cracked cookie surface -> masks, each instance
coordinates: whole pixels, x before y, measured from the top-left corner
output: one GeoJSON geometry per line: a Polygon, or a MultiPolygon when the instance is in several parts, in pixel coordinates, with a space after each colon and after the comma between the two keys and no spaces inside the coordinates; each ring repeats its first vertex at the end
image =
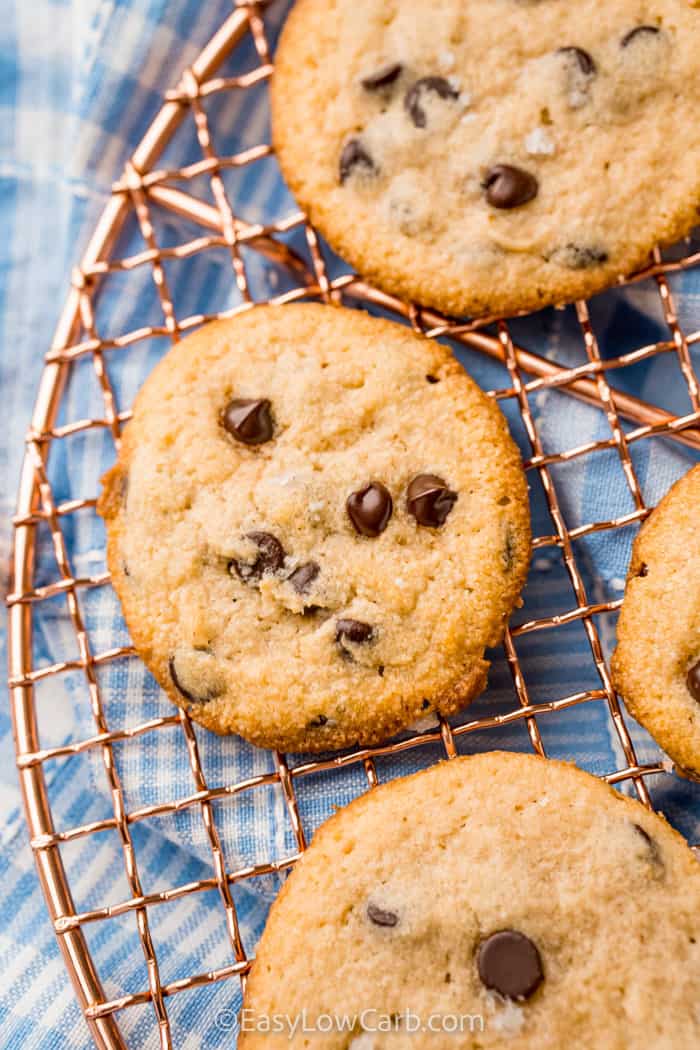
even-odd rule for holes
{"type": "Polygon", "coordinates": [[[700,507],[700,468],[698,464],[672,487],[642,527],[634,545],[623,603],[617,625],[617,646],[612,662],[614,683],[632,714],[650,733],[682,770],[700,780],[700,533],[698,529],[698,514],[700,507]]]}
{"type": "Polygon", "coordinates": [[[260,1050],[278,1046],[316,1050],[574,1050],[672,1050],[700,1045],[700,866],[682,838],[660,817],[572,765],[521,754],[492,753],[444,762],[426,771],[376,788],[339,811],[321,827],[291,874],[269,916],[247,985],[239,1050],[260,1050]],[[256,1032],[269,1016],[298,1018],[304,1010],[307,1031],[256,1032]],[[322,1016],[351,1019],[345,1031],[319,1030],[322,1016]],[[424,1026],[434,1017],[437,1031],[408,1030],[407,1009],[424,1026]],[[379,1027],[392,1017],[399,1020],[396,1031],[379,1027]],[[459,1028],[459,1018],[484,1021],[459,1028]]]}
{"type": "Polygon", "coordinates": [[[108,562],[137,651],[171,698],[207,727],[221,733],[236,732],[262,746],[312,751],[379,741],[433,710],[451,714],[483,689],[488,665],[483,649],[498,642],[526,577],[530,545],[527,487],[519,455],[500,410],[469,378],[448,349],[401,326],[342,308],[310,304],[256,308],[231,320],[211,323],[170,350],[139,393],[116,467],[106,475],[98,509],[108,523],[108,562]]]}
{"type": "Polygon", "coordinates": [[[656,242],[670,242],[687,233],[697,221],[700,196],[700,6],[683,0],[583,0],[575,4],[557,0],[463,0],[437,5],[421,0],[299,0],[290,14],[278,48],[272,90],[273,137],[285,178],[298,200],[335,249],[361,273],[386,290],[454,315],[517,312],[593,294],[641,265],[656,242]]]}

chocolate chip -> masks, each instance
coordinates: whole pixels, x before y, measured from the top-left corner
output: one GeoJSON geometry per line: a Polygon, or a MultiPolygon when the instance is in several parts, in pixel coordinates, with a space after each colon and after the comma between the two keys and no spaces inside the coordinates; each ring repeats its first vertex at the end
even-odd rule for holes
{"type": "Polygon", "coordinates": [[[645,563],[643,561],[640,567],[636,574],[637,578],[645,578],[648,574],[648,565],[645,563]]]}
{"type": "Polygon", "coordinates": [[[393,506],[392,498],[387,488],[379,482],[372,482],[351,494],[346,501],[346,509],[349,517],[356,531],[362,535],[369,537],[376,537],[384,531],[392,514],[393,506]]]}
{"type": "Polygon", "coordinates": [[[284,549],[279,541],[272,534],[265,532],[252,532],[247,534],[246,538],[252,541],[258,549],[258,555],[252,563],[247,563],[233,558],[229,564],[229,572],[232,567],[240,579],[246,582],[258,581],[266,573],[276,573],[283,567],[285,555],[284,549]]]}
{"type": "Polygon", "coordinates": [[[536,991],[544,977],[540,954],[535,944],[525,934],[512,930],[503,930],[492,934],[479,944],[477,956],[477,965],[480,979],[485,986],[510,999],[523,1000],[528,998],[536,991]]]}
{"type": "Polygon", "coordinates": [[[602,248],[594,245],[590,246],[582,245],[571,242],[555,250],[545,257],[546,261],[551,261],[574,270],[588,269],[607,262],[609,257],[608,252],[602,248]]]}
{"type": "Polygon", "coordinates": [[[232,399],[222,413],[221,420],[224,429],[238,441],[247,445],[256,445],[269,441],[273,434],[273,424],[270,410],[271,406],[270,401],[266,399],[232,399]]]}
{"type": "Polygon", "coordinates": [[[399,923],[399,918],[397,914],[391,911],[383,909],[379,907],[370,901],[367,905],[367,915],[371,922],[378,926],[387,927],[394,927],[399,923]]]}
{"type": "Polygon", "coordinates": [[[414,125],[419,128],[425,128],[427,124],[427,115],[421,103],[424,94],[435,94],[442,99],[449,100],[456,100],[459,96],[459,92],[444,78],[436,76],[427,76],[416,81],[407,91],[404,100],[404,105],[414,125]]]}
{"type": "Polygon", "coordinates": [[[510,573],[513,568],[516,550],[517,549],[515,537],[510,526],[507,527],[504,547],[502,555],[504,566],[506,573],[510,573]]]}
{"type": "Polygon", "coordinates": [[[588,52],[580,48],[573,46],[566,46],[558,49],[556,53],[564,57],[568,63],[568,61],[576,65],[578,72],[587,77],[591,77],[595,76],[597,69],[595,62],[588,52]]]}
{"type": "Polygon", "coordinates": [[[660,848],[658,844],[640,824],[633,823],[633,827],[635,831],[642,839],[646,845],[651,863],[657,866],[664,867],[660,848]]]}
{"type": "Polygon", "coordinates": [[[374,629],[371,625],[364,622],[352,619],[340,619],[336,621],[335,640],[341,644],[346,641],[351,643],[358,644],[366,643],[372,639],[374,633],[374,629]]]}
{"type": "Polygon", "coordinates": [[[377,174],[378,170],[370,154],[358,139],[350,139],[342,149],[339,166],[340,181],[342,185],[351,175],[360,174],[367,176],[377,174]]]}
{"type": "Polygon", "coordinates": [[[491,168],[487,174],[482,185],[486,192],[486,199],[493,207],[501,209],[511,209],[526,204],[537,196],[538,190],[538,180],[530,173],[513,165],[500,164],[491,168]]]}
{"type": "Polygon", "coordinates": [[[375,91],[393,85],[401,74],[403,67],[401,63],[396,62],[386,64],[378,69],[373,73],[366,76],[361,79],[361,83],[364,88],[369,91],[375,91]]]}
{"type": "Polygon", "coordinates": [[[407,510],[416,520],[418,524],[429,527],[439,527],[444,523],[458,498],[458,494],[448,488],[447,483],[438,476],[430,474],[419,474],[410,483],[407,490],[407,510]]]}
{"type": "Polygon", "coordinates": [[[311,584],[319,574],[320,570],[320,566],[314,561],[310,561],[303,564],[293,571],[288,579],[295,591],[300,594],[307,593],[311,584]]]}
{"type": "Polygon", "coordinates": [[[168,667],[171,679],[178,692],[187,700],[191,703],[207,703],[214,699],[219,695],[219,691],[209,692],[200,696],[194,694],[189,690],[185,688],[177,674],[175,663],[175,657],[171,656],[168,662],[168,667]]]}
{"type": "Polygon", "coordinates": [[[659,28],[651,25],[640,25],[627,32],[620,40],[620,46],[625,49],[634,41],[644,37],[650,38],[651,37],[659,36],[661,32],[659,28]]]}
{"type": "Polygon", "coordinates": [[[307,724],[307,729],[314,729],[322,727],[327,724],[328,720],[327,716],[320,714],[319,715],[310,720],[307,724]]]}
{"type": "Polygon", "coordinates": [[[687,671],[686,682],[688,690],[693,698],[700,703],[700,659],[687,671]]]}
{"type": "Polygon", "coordinates": [[[436,384],[440,382],[439,378],[431,374],[426,374],[425,379],[430,384],[436,384]]]}

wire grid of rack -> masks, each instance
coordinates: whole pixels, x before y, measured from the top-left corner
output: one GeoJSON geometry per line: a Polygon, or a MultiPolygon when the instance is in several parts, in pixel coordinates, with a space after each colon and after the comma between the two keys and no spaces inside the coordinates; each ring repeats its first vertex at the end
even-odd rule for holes
{"type": "Polygon", "coordinates": [[[15,521],[14,590],[10,597],[10,677],[18,765],[33,853],[59,943],[92,1035],[100,1047],[124,1047],[118,1012],[150,1001],[155,1011],[162,1047],[173,1046],[166,1003],[169,996],[230,977],[244,982],[250,965],[239,932],[232,886],[239,880],[291,867],[307,845],[294,787],[302,777],[346,766],[363,768],[368,789],[377,784],[376,758],[438,743],[447,759],[455,756],[460,735],[517,722],[525,724],[533,750],[545,754],[538,718],[596,699],[606,704],[625,762],[605,777],[611,783],[630,782],[643,804],[652,805],[646,778],[665,767],[639,763],[604,657],[596,618],[619,607],[619,601],[590,602],[574,548],[575,541],[594,532],[607,532],[641,523],[648,513],[629,448],[635,443],[662,435],[700,450],[700,391],[689,348],[700,341],[700,333],[681,330],[668,280],[670,273],[698,266],[699,253],[667,261],[655,250],[646,269],[625,281],[654,281],[669,337],[618,356],[602,358],[585,301],[574,305],[587,360],[569,368],[517,346],[504,319],[488,318],[461,324],[379,292],[352,274],[330,279],[322,244],[303,214],[296,211],[269,225],[248,223],[238,216],[221,174],[272,155],[271,147],[263,144],[226,157],[216,153],[204,100],[266,82],[273,70],[265,21],[265,3],[239,3],[166,100],[115,188],[80,266],[75,270],[68,299],[46,362],[29,433],[15,521]],[[510,386],[490,392],[498,401],[516,403],[531,450],[525,467],[539,476],[552,522],[552,533],[535,537],[534,548],[558,547],[570,582],[574,605],[558,615],[526,621],[507,631],[503,642],[516,700],[507,713],[449,723],[382,746],[290,764],[282,753],[274,755],[274,771],[239,783],[211,786],[205,777],[193,728],[184,710],[126,729],[110,730],[97,671],[103,664],[135,655],[128,646],[95,652],[77,600],[81,589],[109,586],[108,574],[76,578],[64,526],[72,514],[94,512],[95,498],[56,502],[48,456],[53,445],[90,428],[105,428],[118,448],[122,428],[129,418],[110,379],[109,354],[123,353],[154,334],[174,340],[209,318],[197,314],[178,321],[164,265],[168,259],[188,259],[213,247],[227,250],[242,304],[228,314],[247,308],[253,301],[242,247],[286,268],[294,278],[294,288],[266,301],[287,302],[310,296],[326,302],[352,301],[381,307],[430,337],[447,336],[506,365],[510,386]],[[194,793],[170,806],[199,808],[213,859],[213,878],[160,894],[143,892],[131,831],[133,822],[168,810],[168,804],[128,813],[113,751],[116,742],[138,749],[144,735],[179,724],[192,771],[194,793]],[[149,906],[205,889],[219,889],[233,961],[225,967],[168,984],[161,981],[158,960],[149,928],[149,906]],[[297,850],[291,856],[238,871],[227,870],[212,802],[271,782],[281,787],[297,850]],[[519,635],[556,629],[576,621],[583,625],[599,687],[541,703],[533,702],[516,645],[519,635]],[[567,528],[551,467],[604,449],[617,453],[635,509],[621,518],[567,528]],[[106,827],[118,830],[131,897],[120,905],[78,914],[58,846],[106,827]],[[113,817],[99,823],[56,832],[43,766],[48,760],[89,752],[100,753],[113,804],[113,817]],[[110,1000],[106,997],[82,930],[84,922],[106,919],[116,913],[134,913],[148,973],[148,988],[110,1000]],[[554,388],[599,407],[607,419],[610,436],[557,454],[546,454],[528,399],[534,392],[554,388]],[[150,267],[162,311],[162,323],[104,340],[96,329],[94,305],[100,288],[116,273],[127,274],[150,267]],[[41,750],[34,685],[69,670],[81,672],[94,722],[93,736],[41,750]],[[610,387],[607,374],[663,354],[675,357],[692,409],[680,418],[610,387]],[[79,659],[36,668],[31,657],[34,609],[54,597],[63,595],[78,644],[79,659]],[[90,357],[103,396],[103,416],[55,425],[67,376],[78,359],[90,357]],[[202,159],[178,170],[156,169],[155,163],[181,122],[193,117],[202,159]],[[154,205],[186,217],[208,232],[172,247],[159,247],[152,212],[154,205]],[[58,571],[57,579],[41,587],[35,584],[36,528],[41,522],[49,525],[58,571]],[[258,60],[254,69],[236,77],[217,76],[220,67],[245,37],[252,40],[258,60]],[[135,216],[146,247],[136,255],[119,258],[113,254],[118,235],[128,215],[135,216]],[[310,263],[278,237],[293,229],[303,230],[310,263]],[[187,192],[191,179],[207,176],[214,205],[187,192]],[[622,419],[636,423],[632,430],[623,428],[622,419]]]}

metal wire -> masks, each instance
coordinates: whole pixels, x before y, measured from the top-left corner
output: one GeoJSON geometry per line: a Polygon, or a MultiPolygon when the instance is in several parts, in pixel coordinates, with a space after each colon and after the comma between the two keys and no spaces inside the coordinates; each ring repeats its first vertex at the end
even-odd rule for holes
{"type": "Polygon", "coordinates": [[[637,525],[649,514],[629,450],[634,443],[661,435],[700,450],[700,392],[690,353],[700,334],[682,332],[667,276],[699,265],[699,253],[666,263],[657,249],[646,268],[626,281],[653,280],[657,286],[669,338],[603,361],[584,301],[575,305],[587,362],[569,369],[515,345],[507,321],[492,317],[461,324],[378,291],[353,275],[330,280],[317,234],[299,211],[267,225],[243,222],[228,196],[221,173],[253,163],[273,153],[266,143],[229,156],[217,156],[203,98],[249,89],[267,80],[273,70],[261,3],[239,3],[167,100],[118,181],[81,264],[74,273],[71,290],[46,362],[29,433],[15,521],[15,587],[10,597],[10,669],[17,758],[32,849],[59,943],[96,1044],[111,1050],[125,1046],[117,1020],[119,1012],[149,1001],[154,1007],[162,1048],[173,1046],[166,1000],[182,991],[232,978],[244,981],[250,964],[241,940],[231,887],[238,882],[291,867],[307,846],[294,787],[303,778],[354,765],[363,768],[369,789],[378,783],[375,759],[438,743],[448,759],[456,755],[459,736],[523,721],[535,752],[546,754],[537,719],[589,701],[605,701],[626,762],[605,777],[611,783],[631,781],[641,802],[651,804],[645,779],[663,768],[639,763],[604,659],[596,617],[617,610],[619,601],[591,602],[587,595],[573,542],[589,534],[637,525]],[[47,460],[52,443],[93,428],[106,429],[118,450],[122,426],[131,414],[120,410],[105,362],[106,351],[124,353],[147,337],[163,336],[172,341],[209,318],[197,314],[178,321],[164,266],[168,259],[184,260],[213,248],[226,248],[242,304],[227,315],[248,307],[253,301],[242,247],[285,267],[296,283],[290,291],[267,301],[282,303],[313,295],[327,302],[349,300],[382,306],[430,337],[447,336],[506,365],[510,387],[490,392],[496,399],[516,403],[531,448],[525,467],[539,476],[555,531],[534,539],[534,548],[558,547],[571,584],[572,606],[557,615],[527,621],[505,632],[504,648],[517,702],[507,713],[470,719],[452,727],[444,718],[437,727],[404,739],[290,767],[282,753],[274,755],[274,771],[224,786],[208,786],[191,723],[184,711],[124,729],[109,728],[97,672],[103,664],[135,655],[130,646],[95,653],[82,618],[78,596],[83,588],[108,586],[109,574],[75,577],[62,525],[74,513],[95,508],[95,497],[55,503],[47,460]],[[219,891],[232,961],[220,969],[163,984],[149,926],[149,908],[209,890],[219,891]],[[211,853],[214,876],[158,893],[143,893],[131,832],[133,824],[186,809],[199,810],[211,853]],[[297,850],[292,856],[227,871],[213,803],[269,785],[280,786],[297,850]],[[128,811],[114,758],[114,744],[139,748],[141,736],[179,728],[192,773],[193,793],[183,798],[128,811]],[[582,623],[599,686],[543,703],[532,702],[516,640],[530,632],[559,629],[574,622],[582,623]],[[606,449],[617,452],[635,510],[615,519],[567,529],[551,467],[606,449]],[[119,834],[130,897],[120,903],[76,912],[59,846],[109,829],[119,834]],[[112,817],[56,832],[43,767],[47,761],[94,751],[101,755],[113,805],[112,817]],[[148,973],[148,987],[108,1000],[83,935],[83,926],[133,912],[148,973]],[[70,670],[83,674],[95,728],[94,735],[53,748],[40,748],[34,684],[70,670]],[[611,436],[556,454],[546,453],[528,401],[535,391],[556,388],[598,407],[606,416],[611,436]],[[162,311],[162,322],[105,340],[96,330],[94,308],[100,285],[115,273],[127,274],[149,269],[162,311]],[[693,410],[680,418],[610,387],[608,374],[664,353],[675,357],[693,410]],[[64,595],[78,644],[78,658],[39,668],[32,663],[32,622],[38,604],[64,595]],[[90,357],[103,399],[104,415],[55,425],[68,372],[81,357],[90,357]],[[179,170],[157,169],[154,164],[176,129],[188,116],[194,119],[202,159],[179,170]],[[189,218],[209,232],[170,248],[159,247],[151,214],[154,204],[189,218]],[[44,523],[50,530],[58,568],[57,579],[37,587],[33,581],[37,528],[44,523]],[[257,53],[258,67],[239,77],[216,77],[222,63],[249,33],[257,53]],[[128,257],[112,256],[117,236],[128,216],[135,216],[147,249],[128,257]],[[208,177],[214,206],[201,201],[180,188],[199,175],[208,177]],[[303,231],[311,264],[276,237],[297,228],[303,231]],[[637,424],[625,432],[622,418],[637,424]]]}

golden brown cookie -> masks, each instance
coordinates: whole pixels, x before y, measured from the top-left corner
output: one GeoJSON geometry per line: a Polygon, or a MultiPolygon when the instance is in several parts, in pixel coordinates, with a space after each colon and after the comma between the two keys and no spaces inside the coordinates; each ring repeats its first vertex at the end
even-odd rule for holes
{"type": "Polygon", "coordinates": [[[682,838],[661,818],[574,766],[525,755],[493,753],[453,760],[375,789],[341,810],[321,827],[273,906],[253,963],[240,1020],[239,1050],[301,1050],[630,1050],[689,1050],[700,1043],[700,867],[682,838]]]}
{"type": "Polygon", "coordinates": [[[272,92],[273,137],[285,178],[300,203],[331,244],[357,270],[385,290],[454,315],[517,312],[590,295],[643,264],[654,243],[677,240],[697,222],[700,193],[700,7],[685,0],[598,0],[527,2],[520,0],[444,0],[298,0],[288,18],[277,53],[272,92]]]}
{"type": "Polygon", "coordinates": [[[488,664],[483,649],[497,643],[525,580],[530,544],[527,488],[518,452],[496,403],[471,381],[449,350],[396,324],[337,307],[310,304],[256,308],[231,320],[208,325],[170,350],[139,393],[117,465],[106,477],[99,508],[107,523],[109,565],[136,648],[169,696],[206,726],[220,733],[236,732],[261,746],[315,750],[379,741],[431,711],[454,713],[484,688],[488,664]]]}
{"type": "Polygon", "coordinates": [[[618,643],[612,662],[614,683],[632,714],[650,733],[682,770],[700,778],[700,533],[698,526],[700,507],[700,468],[698,464],[672,487],[642,527],[634,545],[624,598],[617,626],[618,643]]]}

